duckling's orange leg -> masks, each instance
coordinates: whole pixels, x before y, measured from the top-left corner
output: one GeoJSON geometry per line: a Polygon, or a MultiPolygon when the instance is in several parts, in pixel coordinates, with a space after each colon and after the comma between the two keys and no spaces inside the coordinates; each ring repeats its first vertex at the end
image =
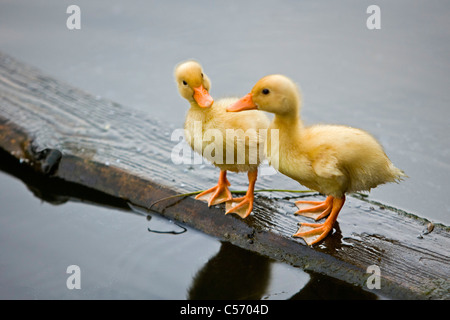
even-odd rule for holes
{"type": "Polygon", "coordinates": [[[220,173],[218,183],[217,185],[209,189],[204,191],[196,196],[195,199],[207,201],[209,206],[225,202],[231,200],[232,198],[231,192],[229,191],[228,187],[230,184],[226,177],[226,170],[221,170],[220,173]]]}
{"type": "Polygon", "coordinates": [[[248,171],[249,186],[246,195],[243,197],[236,198],[231,200],[226,203],[226,210],[225,214],[234,213],[238,214],[242,218],[246,218],[251,213],[253,208],[254,194],[254,189],[257,177],[257,170],[249,172],[248,171]],[[236,202],[240,202],[237,205],[232,205],[236,202]]]}
{"type": "Polygon", "coordinates": [[[296,201],[295,203],[299,210],[294,213],[296,214],[308,217],[313,218],[317,221],[329,215],[332,210],[333,204],[333,196],[328,196],[325,201],[296,201]],[[323,211],[319,214],[318,211],[323,211]]]}
{"type": "Polygon", "coordinates": [[[339,213],[343,206],[345,202],[345,195],[341,198],[333,198],[332,208],[331,212],[329,216],[323,224],[302,223],[298,231],[292,237],[301,237],[305,240],[308,245],[312,245],[317,243],[324,239],[331,231],[333,229],[333,225],[337,219],[339,213]]]}

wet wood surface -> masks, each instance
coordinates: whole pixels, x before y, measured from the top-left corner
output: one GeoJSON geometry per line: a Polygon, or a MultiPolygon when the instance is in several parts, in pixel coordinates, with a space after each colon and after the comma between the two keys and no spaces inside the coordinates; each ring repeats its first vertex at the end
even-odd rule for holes
{"type": "MultiPolygon", "coordinates": [[[[174,164],[171,153],[182,145],[178,130],[168,120],[152,118],[151,111],[144,113],[85,92],[50,77],[36,69],[0,53],[0,147],[22,163],[49,177],[75,183],[127,201],[133,209],[145,212],[154,202],[169,196],[205,189],[217,184],[218,170],[206,162],[200,164],[174,164]]],[[[291,236],[297,229],[298,222],[311,222],[308,218],[296,216],[294,201],[303,196],[312,200],[325,199],[318,193],[297,194],[286,192],[259,192],[256,196],[253,214],[245,220],[235,215],[224,215],[224,205],[209,207],[205,203],[189,197],[176,197],[153,204],[151,211],[238,246],[293,265],[342,280],[389,298],[450,299],[450,292],[450,231],[447,226],[436,224],[431,233],[424,232],[429,224],[427,220],[371,200],[370,196],[349,195],[333,232],[321,243],[312,247],[306,245],[303,240],[291,236]],[[381,289],[367,289],[367,282],[372,273],[367,273],[367,268],[374,265],[380,269],[381,289]]],[[[305,189],[294,181],[265,167],[260,173],[255,189],[305,189]]],[[[247,190],[247,174],[228,174],[232,190],[247,190]]]]}

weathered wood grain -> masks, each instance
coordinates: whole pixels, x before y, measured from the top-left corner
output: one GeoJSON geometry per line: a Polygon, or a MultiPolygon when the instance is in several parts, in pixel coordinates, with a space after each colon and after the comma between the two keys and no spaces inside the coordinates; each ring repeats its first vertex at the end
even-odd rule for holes
{"type": "MultiPolygon", "coordinates": [[[[169,123],[151,117],[151,112],[143,113],[84,92],[52,78],[4,54],[0,54],[0,147],[24,163],[49,176],[79,184],[128,201],[135,206],[147,208],[154,202],[167,196],[204,189],[216,183],[219,171],[207,163],[201,165],[187,164],[175,165],[171,160],[171,151],[180,142],[170,140],[175,128],[169,123]]],[[[256,195],[254,213],[244,220],[234,215],[224,215],[224,207],[220,205],[208,208],[206,204],[189,197],[175,198],[157,203],[151,209],[156,212],[236,245],[303,268],[328,275],[365,288],[368,275],[365,270],[371,265],[379,265],[382,277],[381,288],[376,293],[392,298],[450,299],[449,262],[450,235],[448,226],[436,225],[432,233],[418,237],[429,221],[395,209],[387,207],[361,196],[350,196],[340,215],[334,233],[317,246],[307,247],[302,240],[290,237],[297,229],[297,223],[309,220],[295,215],[294,200],[300,198],[297,193],[263,192],[256,195]]],[[[256,189],[303,189],[297,183],[281,175],[260,175],[256,189]]],[[[232,189],[246,190],[247,175],[229,173],[232,189]]],[[[318,193],[310,193],[308,198],[323,198],[318,193]]]]}

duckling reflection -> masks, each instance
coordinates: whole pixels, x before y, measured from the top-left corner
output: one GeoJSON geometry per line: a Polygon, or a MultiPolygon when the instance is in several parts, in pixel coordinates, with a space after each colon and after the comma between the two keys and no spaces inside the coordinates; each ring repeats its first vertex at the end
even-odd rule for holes
{"type": "Polygon", "coordinates": [[[266,292],[270,281],[270,273],[272,260],[250,251],[238,247],[226,242],[222,242],[219,252],[212,258],[205,265],[195,276],[191,287],[188,292],[188,299],[195,300],[205,299],[216,300],[232,299],[239,300],[245,299],[254,300],[258,300],[262,298],[266,292]]]}
{"type": "MultiPolygon", "coordinates": [[[[238,247],[226,242],[222,242],[219,252],[207,262],[203,268],[196,274],[189,289],[187,298],[193,300],[245,300],[280,299],[279,292],[274,290],[270,281],[277,281],[277,277],[273,278],[273,273],[276,272],[274,260],[264,257],[258,254],[238,247]]],[[[299,279],[299,287],[296,289],[292,287],[283,290],[282,296],[290,300],[354,299],[361,300],[375,299],[379,298],[376,294],[366,291],[362,288],[328,276],[314,272],[307,271],[309,279],[305,282],[299,279]]],[[[328,243],[329,239],[325,239],[324,245],[328,243]]]]}

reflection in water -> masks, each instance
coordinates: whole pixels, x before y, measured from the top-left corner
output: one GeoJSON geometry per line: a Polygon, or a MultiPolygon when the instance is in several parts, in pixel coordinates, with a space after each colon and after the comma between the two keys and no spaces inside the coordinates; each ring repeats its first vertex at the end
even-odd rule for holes
{"type": "Polygon", "coordinates": [[[86,203],[128,211],[130,211],[126,201],[106,194],[99,191],[82,186],[77,184],[68,182],[58,178],[54,178],[37,173],[27,166],[19,163],[18,160],[0,148],[0,170],[9,174],[21,180],[36,197],[44,201],[54,205],[58,205],[63,204],[69,201],[82,201],[86,203]]]}
{"type": "MultiPolygon", "coordinates": [[[[217,254],[207,262],[203,268],[195,275],[193,282],[188,292],[188,299],[195,300],[242,300],[246,299],[259,300],[267,296],[269,287],[272,281],[278,281],[271,277],[271,265],[274,261],[258,254],[238,247],[226,242],[222,242],[221,248],[217,254]]],[[[358,287],[336,279],[313,272],[308,272],[310,276],[310,280],[304,287],[298,288],[299,291],[291,296],[290,300],[310,299],[308,300],[337,299],[377,299],[377,295],[365,291],[358,287]]]]}
{"type": "Polygon", "coordinates": [[[188,293],[188,299],[211,299],[216,300],[229,299],[231,300],[250,299],[254,300],[262,298],[265,293],[269,283],[270,277],[270,268],[271,260],[258,254],[235,246],[227,242],[223,242],[217,255],[210,259],[200,271],[195,276],[191,287],[188,293]]]}
{"type": "MultiPolygon", "coordinates": [[[[170,234],[177,235],[185,233],[187,230],[188,229],[184,227],[179,224],[174,222],[174,223],[178,228],[178,230],[160,230],[154,229],[149,227],[147,228],[149,232],[160,234],[170,234]]],[[[150,221],[152,217],[150,214],[147,214],[147,220],[150,221]]]]}

